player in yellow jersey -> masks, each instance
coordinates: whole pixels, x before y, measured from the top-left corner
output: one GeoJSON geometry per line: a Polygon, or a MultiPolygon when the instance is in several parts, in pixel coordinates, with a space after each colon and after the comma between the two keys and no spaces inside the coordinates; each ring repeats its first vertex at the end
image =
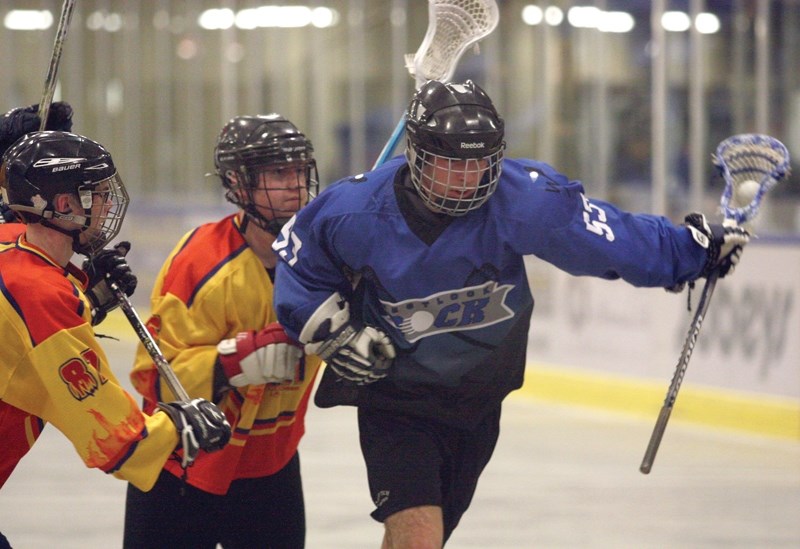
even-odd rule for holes
{"type": "MultiPolygon", "coordinates": [[[[100,144],[82,136],[58,130],[28,133],[3,154],[0,170],[0,185],[5,203],[26,227],[17,239],[0,243],[0,331],[3,335],[0,358],[0,486],[35,441],[45,424],[51,423],[70,439],[85,464],[130,482],[147,491],[154,484],[162,466],[178,447],[183,446],[186,466],[203,450],[212,451],[224,446],[230,435],[230,428],[216,405],[202,400],[163,403],[151,414],[144,414],[117,381],[92,330],[92,307],[85,293],[89,276],[70,261],[76,252],[92,261],[118,233],[128,205],[128,195],[109,153],[100,144]]],[[[94,271],[91,275],[105,278],[111,273],[94,271]]],[[[107,267],[112,270],[120,264],[113,260],[107,267]]]]}
{"type": "MultiPolygon", "coordinates": [[[[189,471],[183,491],[178,468],[169,462],[152,491],[146,493],[131,485],[127,494],[124,545],[127,549],[161,547],[280,547],[303,548],[305,540],[305,515],[298,450],[310,393],[320,362],[317,357],[305,356],[277,322],[272,303],[274,271],[277,259],[271,246],[282,227],[316,192],[318,180],[312,144],[296,126],[279,114],[235,117],[223,127],[214,151],[215,166],[228,200],[239,208],[236,213],[197,227],[179,241],[161,269],[153,289],[148,327],[190,395],[214,400],[225,413],[234,430],[230,443],[218,454],[201,456],[189,471]]],[[[131,379],[145,398],[145,409],[152,409],[168,390],[145,350],[140,345],[131,379]]]]}
{"type": "MultiPolygon", "coordinates": [[[[93,256],[92,261],[87,263],[84,271],[91,274],[85,293],[92,304],[92,324],[96,325],[105,318],[106,313],[117,306],[116,299],[109,299],[107,288],[108,280],[112,280],[129,296],[133,294],[138,281],[121,253],[115,249],[106,249],[93,256]]],[[[32,443],[39,435],[44,424],[40,418],[0,401],[0,440],[8,442],[0,456],[0,488],[5,483],[18,463],[30,449],[32,443]]],[[[0,117],[0,157],[16,142],[27,134],[37,131],[41,124],[38,114],[38,105],[11,109],[0,117]]],[[[14,212],[5,204],[0,195],[0,242],[16,242],[25,231],[26,225],[20,222],[14,212]]],[[[67,102],[54,102],[50,107],[46,130],[71,131],[73,110],[67,102]]],[[[9,545],[0,533],[0,549],[9,545]]],[[[130,243],[120,243],[121,249],[130,249],[130,243]]]]}
{"type": "MultiPolygon", "coordinates": [[[[113,280],[128,296],[132,296],[137,284],[137,279],[128,265],[125,256],[131,247],[129,242],[121,242],[114,247],[106,249],[85,260],[82,268],[90,278],[85,293],[92,304],[92,324],[96,325],[104,320],[108,312],[119,306],[108,290],[106,278],[113,280]]],[[[30,106],[11,109],[0,117],[0,157],[16,142],[27,134],[37,131],[41,125],[38,113],[38,103],[30,106]]],[[[45,130],[70,132],[72,128],[73,109],[68,102],[52,102],[49,111],[45,130]]],[[[25,230],[25,224],[20,222],[15,213],[5,204],[0,195],[0,242],[15,241],[25,230]]],[[[11,471],[0,472],[0,486],[11,471]]],[[[9,463],[17,463],[13,459],[9,463]]]]}

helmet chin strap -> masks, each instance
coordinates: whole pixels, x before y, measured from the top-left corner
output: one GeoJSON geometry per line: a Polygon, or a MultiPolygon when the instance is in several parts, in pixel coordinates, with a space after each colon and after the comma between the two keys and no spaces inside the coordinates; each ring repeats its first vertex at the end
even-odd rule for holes
{"type": "Polygon", "coordinates": [[[68,236],[72,239],[72,250],[77,253],[83,253],[81,250],[80,236],[84,229],[67,229],[59,226],[53,223],[48,219],[42,218],[40,224],[51,229],[68,236]]]}
{"type": "Polygon", "coordinates": [[[83,244],[80,241],[80,236],[85,230],[89,228],[90,222],[90,217],[86,215],[73,215],[71,209],[63,213],[59,212],[54,212],[48,217],[42,218],[41,223],[42,225],[68,236],[72,239],[72,250],[77,253],[86,255],[83,244]],[[61,219],[71,221],[79,225],[79,228],[69,229],[54,224],[50,219],[61,219]]]}
{"type": "Polygon", "coordinates": [[[244,209],[245,213],[241,228],[243,234],[246,230],[247,226],[251,221],[257,226],[276,237],[279,236],[281,229],[290,218],[275,219],[271,220],[267,219],[259,213],[258,213],[254,205],[248,205],[244,209]]]}
{"type": "Polygon", "coordinates": [[[246,211],[245,211],[241,222],[240,231],[242,234],[246,233],[247,228],[250,222],[251,218],[250,214],[246,211]]]}

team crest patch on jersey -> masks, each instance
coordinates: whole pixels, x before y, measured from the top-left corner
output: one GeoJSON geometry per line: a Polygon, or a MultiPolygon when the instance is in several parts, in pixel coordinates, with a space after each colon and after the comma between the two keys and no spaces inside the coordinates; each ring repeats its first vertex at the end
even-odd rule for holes
{"type": "Polygon", "coordinates": [[[495,281],[490,281],[482,285],[445,291],[420,299],[411,299],[396,303],[381,301],[386,313],[393,323],[404,335],[408,342],[412,343],[420,339],[441,333],[479,329],[504,321],[514,316],[513,310],[505,304],[506,297],[513,285],[500,285],[495,281]]]}
{"type": "Polygon", "coordinates": [[[77,358],[73,358],[62,365],[59,369],[59,374],[62,380],[66,385],[73,398],[80,401],[94,394],[98,389],[100,384],[97,378],[87,365],[85,361],[77,358]]]}

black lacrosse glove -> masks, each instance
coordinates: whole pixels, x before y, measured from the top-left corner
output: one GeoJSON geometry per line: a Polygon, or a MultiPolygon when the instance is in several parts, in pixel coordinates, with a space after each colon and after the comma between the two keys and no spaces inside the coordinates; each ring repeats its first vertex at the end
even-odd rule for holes
{"type": "Polygon", "coordinates": [[[14,223],[18,221],[17,217],[13,210],[6,204],[2,201],[2,197],[0,197],[0,224],[5,223],[14,223]]]}
{"type": "MultiPolygon", "coordinates": [[[[705,216],[701,213],[693,212],[685,217],[684,224],[689,230],[695,242],[702,247],[707,250],[707,261],[697,278],[707,278],[713,271],[718,270],[720,279],[733,272],[740,258],[744,246],[749,242],[750,234],[744,228],[734,225],[730,226],[722,224],[709,224],[705,216]]],[[[669,292],[679,293],[685,288],[686,282],[665,288],[669,292]]]]}
{"type": "Polygon", "coordinates": [[[744,246],[750,241],[750,235],[748,231],[736,225],[729,226],[722,224],[709,224],[704,215],[696,212],[686,215],[685,224],[692,233],[694,240],[699,244],[707,249],[707,261],[699,276],[706,278],[715,270],[719,270],[719,279],[733,272],[740,258],[744,246]]]}
{"type": "Polygon", "coordinates": [[[204,399],[197,398],[188,402],[178,401],[167,403],[159,402],[157,407],[166,413],[174,423],[179,435],[180,445],[183,450],[182,467],[186,468],[193,463],[200,451],[213,452],[220,450],[226,445],[231,436],[231,428],[221,410],[214,404],[204,399]]]}
{"type": "MultiPolygon", "coordinates": [[[[11,110],[3,115],[0,119],[0,155],[4,154],[8,148],[27,133],[38,131],[40,127],[40,119],[38,114],[39,104],[26,107],[19,107],[11,110]]],[[[73,111],[71,106],[65,102],[55,102],[50,105],[45,130],[71,131],[73,111]]]]}
{"type": "Polygon", "coordinates": [[[128,297],[132,296],[139,280],[133,273],[125,258],[131,246],[130,242],[122,241],[113,248],[106,248],[84,261],[82,268],[89,278],[86,294],[92,306],[92,325],[96,325],[103,321],[109,312],[119,306],[119,302],[110,288],[109,283],[114,282],[128,297]]]}

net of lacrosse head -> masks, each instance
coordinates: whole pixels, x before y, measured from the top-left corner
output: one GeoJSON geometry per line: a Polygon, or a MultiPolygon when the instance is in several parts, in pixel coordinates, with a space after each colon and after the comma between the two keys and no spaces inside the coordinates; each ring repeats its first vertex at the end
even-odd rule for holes
{"type": "Polygon", "coordinates": [[[425,37],[415,55],[407,54],[405,59],[408,71],[416,80],[416,87],[420,88],[427,80],[434,80],[448,82],[452,77],[460,57],[470,46],[493,31],[499,20],[499,12],[495,0],[429,0],[429,24],[425,37]]]}
{"type": "Polygon", "coordinates": [[[769,190],[790,172],[790,158],[787,148],[778,140],[767,135],[757,134],[742,134],[729,137],[720,143],[714,156],[714,163],[725,180],[725,188],[721,198],[721,209],[726,220],[734,222],[739,225],[744,225],[753,221],[757,214],[763,197],[769,190]]]}

